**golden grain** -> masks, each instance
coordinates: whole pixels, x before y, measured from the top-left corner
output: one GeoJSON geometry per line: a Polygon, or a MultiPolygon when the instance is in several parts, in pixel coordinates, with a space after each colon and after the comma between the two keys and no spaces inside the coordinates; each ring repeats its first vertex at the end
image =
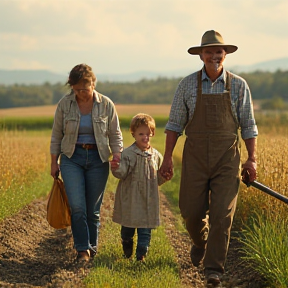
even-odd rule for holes
{"type": "Polygon", "coordinates": [[[12,183],[20,183],[24,184],[31,181],[31,177],[36,176],[40,173],[43,173],[47,167],[49,152],[49,136],[39,132],[35,133],[14,131],[0,131],[0,186],[2,192],[9,188],[12,183]]]}
{"type": "MultiPolygon", "coordinates": [[[[156,104],[158,105],[151,104],[132,104],[130,105],[116,104],[116,109],[118,113],[119,117],[125,116],[129,117],[141,112],[149,114],[154,117],[158,116],[159,117],[168,117],[171,105],[167,104],[156,104]]],[[[0,117],[49,117],[47,116],[53,117],[56,109],[56,105],[45,105],[47,106],[25,107],[20,107],[4,109],[0,109],[0,117]]]]}

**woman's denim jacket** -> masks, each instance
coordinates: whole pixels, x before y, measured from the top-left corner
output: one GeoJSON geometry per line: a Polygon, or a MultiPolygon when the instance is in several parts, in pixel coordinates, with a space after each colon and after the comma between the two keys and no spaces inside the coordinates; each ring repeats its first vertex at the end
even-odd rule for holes
{"type": "MultiPolygon", "coordinates": [[[[123,149],[123,140],[118,117],[114,104],[111,99],[99,93],[94,90],[93,96],[94,98],[94,102],[92,112],[92,119],[94,134],[100,157],[103,163],[109,161],[110,153],[120,153],[123,149]]],[[[50,147],[50,153],[56,155],[64,154],[70,158],[73,154],[75,149],[75,145],[78,137],[78,133],[81,114],[77,103],[75,94],[72,92],[65,96],[59,101],[55,114],[50,147]]]]}

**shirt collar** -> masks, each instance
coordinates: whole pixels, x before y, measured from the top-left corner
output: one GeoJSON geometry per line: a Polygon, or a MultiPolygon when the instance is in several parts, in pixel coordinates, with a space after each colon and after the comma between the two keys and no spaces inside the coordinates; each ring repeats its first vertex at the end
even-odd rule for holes
{"type": "MultiPolygon", "coordinates": [[[[223,68],[222,74],[218,77],[216,81],[223,81],[221,82],[226,83],[226,71],[224,67],[223,68]]],[[[204,70],[204,66],[203,65],[202,72],[202,83],[205,80],[209,80],[211,81],[207,74],[206,73],[205,68],[204,70]]]]}
{"type": "Polygon", "coordinates": [[[151,146],[148,150],[144,151],[143,151],[139,148],[138,147],[136,144],[136,143],[135,141],[132,145],[133,149],[133,151],[137,154],[144,156],[146,156],[147,157],[152,155],[152,148],[151,146]]]}
{"type": "MultiPolygon", "coordinates": [[[[94,101],[95,101],[99,103],[101,102],[101,98],[99,94],[96,90],[93,91],[93,95],[94,101]]],[[[73,90],[72,89],[69,95],[73,101],[76,101],[76,96],[73,90]]]]}
{"type": "Polygon", "coordinates": [[[99,94],[96,90],[94,90],[93,95],[94,98],[96,102],[100,103],[101,102],[99,94]]]}

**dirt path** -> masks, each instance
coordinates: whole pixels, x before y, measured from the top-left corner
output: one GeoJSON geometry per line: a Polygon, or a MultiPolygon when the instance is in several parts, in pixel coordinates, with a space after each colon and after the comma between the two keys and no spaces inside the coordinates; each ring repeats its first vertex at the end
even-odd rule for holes
{"type": "MultiPolygon", "coordinates": [[[[18,214],[4,221],[0,222],[0,288],[12,287],[14,288],[39,287],[43,288],[53,287],[57,288],[82,287],[81,282],[91,267],[92,262],[84,269],[77,266],[74,262],[75,256],[70,229],[64,230],[55,230],[49,226],[46,220],[46,202],[44,199],[35,201],[26,207],[18,214]]],[[[204,287],[203,276],[203,272],[201,268],[197,269],[192,266],[189,256],[190,246],[190,240],[186,233],[180,233],[175,228],[176,219],[169,209],[169,205],[164,195],[161,195],[161,207],[162,221],[166,228],[166,232],[169,239],[178,256],[178,260],[182,282],[184,287],[193,287],[200,288],[204,287]]],[[[228,271],[223,283],[223,287],[244,288],[253,288],[264,287],[259,284],[259,280],[255,274],[249,274],[244,264],[239,261],[239,256],[236,249],[236,244],[232,240],[227,262],[228,271]]],[[[113,206],[113,197],[106,197],[104,200],[105,209],[101,215],[102,223],[105,223],[105,218],[110,217],[105,211],[111,210],[113,206]]]]}

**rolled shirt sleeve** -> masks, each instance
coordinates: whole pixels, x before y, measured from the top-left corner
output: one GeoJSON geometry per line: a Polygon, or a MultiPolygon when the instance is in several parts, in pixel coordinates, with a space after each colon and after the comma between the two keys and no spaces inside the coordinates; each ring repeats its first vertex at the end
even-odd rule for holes
{"type": "MultiPolygon", "coordinates": [[[[239,91],[239,102],[236,113],[237,113],[238,117],[239,125],[241,128],[241,135],[242,139],[246,139],[253,138],[257,137],[258,134],[258,130],[254,116],[254,112],[252,99],[250,90],[246,81],[242,79],[242,81],[239,85],[240,86],[239,91]]],[[[234,84],[236,87],[237,85],[234,84]]],[[[233,87],[233,83],[232,86],[233,87]]]]}
{"type": "Polygon", "coordinates": [[[195,78],[193,73],[185,78],[181,80],[176,90],[171,107],[168,122],[165,128],[166,130],[170,130],[181,134],[189,121],[193,116],[194,111],[196,103],[197,93],[197,86],[196,88],[197,75],[195,78]]]}

